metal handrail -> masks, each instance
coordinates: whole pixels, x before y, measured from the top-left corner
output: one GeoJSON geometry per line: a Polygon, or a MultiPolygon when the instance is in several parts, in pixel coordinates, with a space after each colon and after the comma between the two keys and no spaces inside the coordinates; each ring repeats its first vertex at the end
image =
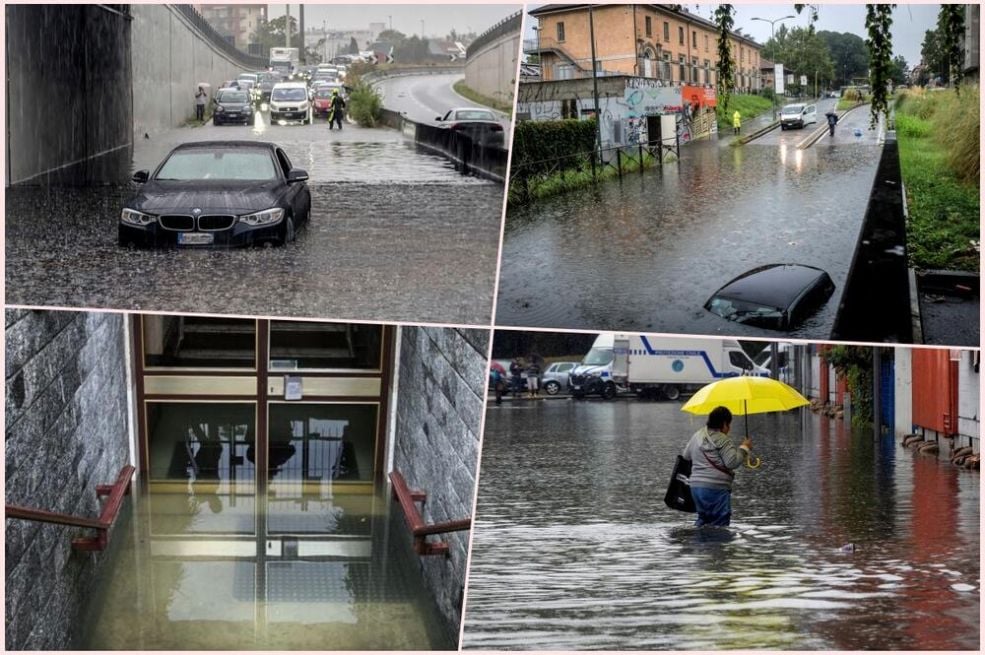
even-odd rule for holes
{"type": "Polygon", "coordinates": [[[414,537],[414,551],[420,555],[447,555],[449,547],[445,541],[433,542],[428,542],[425,538],[430,535],[467,530],[471,529],[472,523],[471,517],[431,524],[426,524],[415,503],[426,501],[426,493],[422,491],[411,491],[401,473],[393,471],[388,475],[393,487],[393,493],[399,503],[404,514],[405,520],[414,537]]]}
{"type": "Polygon", "coordinates": [[[109,532],[116,520],[122,505],[124,496],[130,493],[131,480],[135,472],[135,467],[129,464],[122,467],[113,485],[96,485],[96,497],[108,497],[101,510],[100,517],[96,519],[8,504],[5,505],[5,519],[18,519],[95,529],[97,533],[95,537],[79,537],[72,540],[73,549],[84,551],[100,551],[105,549],[109,541],[109,532]]]}

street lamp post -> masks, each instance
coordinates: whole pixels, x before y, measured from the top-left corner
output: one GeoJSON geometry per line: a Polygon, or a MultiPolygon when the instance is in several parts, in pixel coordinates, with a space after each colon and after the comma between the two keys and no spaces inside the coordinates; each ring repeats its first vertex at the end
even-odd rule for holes
{"type": "Polygon", "coordinates": [[[594,110],[596,126],[595,151],[592,156],[593,179],[595,172],[595,161],[596,153],[601,154],[601,119],[599,103],[598,84],[598,76],[596,68],[596,53],[594,33],[594,22],[592,5],[590,3],[588,7],[592,61],[591,67],[593,82],[593,92],[594,110]]]}
{"type": "Polygon", "coordinates": [[[771,59],[774,66],[772,102],[772,110],[774,121],[776,117],[776,90],[777,86],[776,81],[776,76],[775,45],[774,27],[775,23],[788,19],[796,18],[792,15],[788,15],[777,19],[767,19],[754,17],[750,20],[766,22],[770,23],[771,27],[771,39],[772,44],[771,51],[771,59]]]}

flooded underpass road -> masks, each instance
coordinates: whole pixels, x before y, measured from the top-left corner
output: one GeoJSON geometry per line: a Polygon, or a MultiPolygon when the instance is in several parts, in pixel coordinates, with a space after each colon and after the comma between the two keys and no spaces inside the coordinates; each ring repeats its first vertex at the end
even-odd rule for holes
{"type": "MultiPolygon", "coordinates": [[[[648,171],[519,207],[510,207],[507,213],[496,321],[498,325],[647,331],[773,337],[778,333],[726,321],[704,310],[702,305],[717,289],[745,271],[768,264],[797,263],[825,269],[836,284],[835,293],[823,308],[789,336],[804,338],[828,338],[852,258],[881,151],[868,139],[858,143],[824,144],[802,150],[790,145],[759,145],[757,140],[743,147],[722,146],[714,139],[682,146],[681,161],[648,171]]],[[[810,131],[795,131],[801,141],[810,131]]]]}
{"type": "Polygon", "coordinates": [[[10,304],[105,308],[177,312],[215,312],[220,305],[222,313],[350,319],[488,324],[491,311],[503,192],[501,185],[461,175],[442,158],[420,151],[398,131],[345,126],[342,132],[330,131],[322,119],[311,125],[264,125],[265,114],[254,127],[212,126],[176,129],[137,140],[132,169],[153,169],[174,146],[185,141],[240,139],[271,141],[284,147],[294,166],[309,171],[313,219],[292,244],[278,249],[128,251],[117,246],[117,223],[121,206],[137,187],[131,184],[85,188],[10,187],[6,193],[6,301],[10,304]]]}
{"type": "Polygon", "coordinates": [[[662,502],[674,459],[701,421],[680,411],[680,403],[558,401],[488,409],[467,598],[463,647],[467,649],[608,650],[706,650],[729,649],[836,650],[978,650],[980,641],[980,475],[904,449],[892,438],[850,433],[841,422],[806,413],[802,424],[797,412],[749,417],[755,451],[764,461],[759,470],[740,469],[732,498],[733,524],[729,530],[703,532],[692,527],[693,516],[668,509],[662,502]]]}

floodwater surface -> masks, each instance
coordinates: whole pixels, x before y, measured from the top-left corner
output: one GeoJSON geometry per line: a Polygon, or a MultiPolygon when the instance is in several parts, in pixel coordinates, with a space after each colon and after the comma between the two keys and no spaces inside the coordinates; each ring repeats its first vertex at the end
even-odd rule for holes
{"type": "Polygon", "coordinates": [[[502,208],[503,186],[458,174],[446,160],[420,151],[395,130],[347,127],[340,133],[319,122],[312,125],[276,125],[257,128],[208,126],[176,129],[136,141],[133,169],[153,169],[173,147],[182,142],[220,139],[272,141],[284,147],[294,166],[309,171],[313,220],[299,231],[297,241],[282,248],[221,250],[127,250],[117,245],[117,225],[121,207],[136,190],[136,184],[82,188],[13,186],[6,191],[6,301],[10,304],[298,317],[481,324],[490,322],[502,208]]]}
{"type": "Polygon", "coordinates": [[[84,648],[98,650],[442,650],[455,649],[457,637],[443,622],[433,600],[425,590],[406,530],[396,508],[379,495],[338,495],[333,499],[312,497],[305,501],[271,501],[266,514],[255,515],[251,491],[240,484],[237,493],[181,493],[186,482],[173,489],[137,500],[114,534],[113,552],[89,610],[84,648]],[[254,524],[266,520],[263,536],[257,539],[254,524]],[[275,532],[290,524],[291,534],[275,532]]]}
{"type": "MultiPolygon", "coordinates": [[[[662,502],[675,457],[702,421],[681,412],[679,403],[555,401],[489,408],[486,422],[467,599],[463,646],[468,649],[612,650],[819,649],[978,650],[980,641],[980,475],[901,448],[892,437],[846,431],[844,422],[798,413],[750,416],[750,432],[762,468],[738,472],[732,500],[733,524],[728,530],[693,529],[693,516],[668,509],[662,502]]],[[[742,434],[742,418],[737,418],[732,434],[742,434]]]]}
{"type": "Polygon", "coordinates": [[[769,264],[797,263],[825,269],[836,284],[835,293],[820,310],[789,336],[820,339],[829,337],[861,227],[880,154],[872,135],[862,141],[832,144],[824,141],[803,151],[788,144],[727,147],[712,139],[682,146],[681,161],[581,190],[507,209],[496,320],[498,325],[587,329],[642,330],[677,333],[776,336],[776,332],[726,321],[702,308],[714,291],[746,271],[769,264]]]}

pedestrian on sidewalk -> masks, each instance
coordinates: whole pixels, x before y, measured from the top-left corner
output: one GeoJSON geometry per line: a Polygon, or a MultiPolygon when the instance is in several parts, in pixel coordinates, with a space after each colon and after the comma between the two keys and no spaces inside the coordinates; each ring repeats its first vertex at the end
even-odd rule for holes
{"type": "Polygon", "coordinates": [[[832,137],[834,136],[835,126],[838,122],[839,118],[835,112],[827,112],[826,116],[829,128],[829,136],[832,137]]]}
{"type": "Polygon", "coordinates": [[[542,359],[537,355],[532,353],[528,358],[529,362],[527,368],[527,386],[530,399],[539,397],[539,386],[541,370],[540,362],[542,359]]]}
{"type": "Polygon", "coordinates": [[[524,369],[524,365],[519,357],[514,357],[509,367],[510,377],[510,388],[514,398],[518,397],[523,385],[522,382],[522,373],[524,369]]]}
{"type": "Polygon", "coordinates": [[[195,95],[196,115],[196,119],[199,121],[204,122],[204,115],[207,98],[207,94],[203,87],[199,86],[195,95]]]}
{"type": "Polygon", "coordinates": [[[681,456],[692,463],[690,485],[697,512],[696,527],[706,526],[725,527],[730,524],[731,511],[730,500],[735,469],[749,460],[752,443],[748,436],[737,447],[729,437],[732,414],[726,407],[718,406],[710,413],[706,425],[692,435],[681,456]]]}
{"type": "Polygon", "coordinates": [[[739,135],[741,128],[741,114],[737,109],[733,114],[732,118],[732,122],[734,133],[734,135],[739,135]]]}

